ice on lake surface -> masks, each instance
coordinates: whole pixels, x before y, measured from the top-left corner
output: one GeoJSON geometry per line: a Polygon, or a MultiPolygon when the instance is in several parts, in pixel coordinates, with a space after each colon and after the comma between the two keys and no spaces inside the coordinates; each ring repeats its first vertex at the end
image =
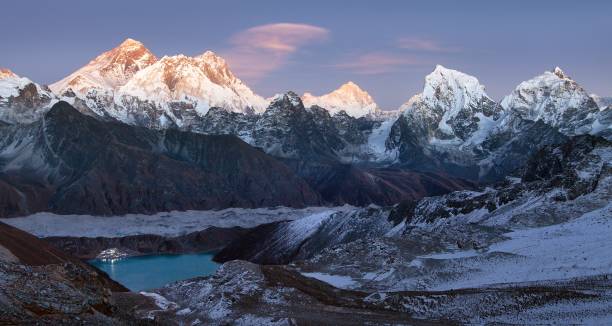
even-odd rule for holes
{"type": "Polygon", "coordinates": [[[130,257],[117,260],[103,260],[97,259],[89,261],[89,263],[105,272],[114,280],[120,283],[133,291],[139,291],[159,288],[169,283],[196,277],[210,275],[214,273],[219,265],[212,260],[214,254],[210,253],[202,254],[157,255],[130,257]]]}

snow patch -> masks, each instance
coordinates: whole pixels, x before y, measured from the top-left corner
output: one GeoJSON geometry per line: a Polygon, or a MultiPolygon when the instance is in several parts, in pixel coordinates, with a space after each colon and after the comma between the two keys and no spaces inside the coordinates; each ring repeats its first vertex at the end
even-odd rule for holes
{"type": "Polygon", "coordinates": [[[347,276],[329,274],[316,272],[309,272],[311,273],[302,272],[301,274],[307,277],[314,278],[329,284],[335,287],[345,289],[349,289],[357,284],[351,277],[347,276]]]}

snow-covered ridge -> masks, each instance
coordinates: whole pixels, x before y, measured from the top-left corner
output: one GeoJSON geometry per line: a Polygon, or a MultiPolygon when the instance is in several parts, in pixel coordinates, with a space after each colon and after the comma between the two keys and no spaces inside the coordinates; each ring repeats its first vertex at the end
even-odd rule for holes
{"type": "Polygon", "coordinates": [[[150,126],[162,127],[175,124],[181,126],[186,122],[172,111],[178,107],[182,110],[194,109],[195,113],[188,114],[201,116],[205,115],[209,108],[215,106],[221,107],[229,111],[245,113],[262,112],[269,102],[257,95],[231,72],[225,60],[211,51],[206,51],[202,55],[191,57],[183,55],[165,56],[160,60],[140,42],[132,39],[127,39],[117,47],[103,53],[75,72],[50,86],[55,93],[72,104],[78,98],[91,110],[102,116],[110,116],[130,124],[143,119],[135,117],[149,116],[145,120],[156,119],[160,121],[149,121],[150,126]]]}
{"type": "Polygon", "coordinates": [[[46,93],[52,97],[51,91],[45,90],[39,85],[33,82],[29,79],[25,77],[21,77],[10,70],[6,68],[0,68],[0,97],[6,99],[10,97],[15,97],[19,96],[21,90],[25,88],[29,84],[35,85],[37,90],[41,93],[46,93]]]}
{"type": "Polygon", "coordinates": [[[56,97],[49,89],[38,84],[25,77],[21,77],[10,70],[5,68],[0,68],[0,121],[11,123],[30,123],[37,119],[57,101],[56,97]]]}
{"type": "Polygon", "coordinates": [[[63,79],[50,85],[51,90],[60,95],[70,89],[79,94],[84,95],[91,89],[95,88],[105,90],[113,90],[125,84],[133,75],[157,61],[156,56],[144,46],[141,42],[128,38],[117,47],[101,54],[84,66],[63,79]]]}
{"type": "Polygon", "coordinates": [[[379,110],[377,105],[371,96],[352,81],[349,81],[330,93],[320,96],[315,96],[308,92],[303,94],[302,99],[306,107],[317,105],[328,110],[331,114],[335,114],[341,111],[345,111],[349,115],[358,118],[370,114],[374,114],[379,110]]]}
{"type": "Polygon", "coordinates": [[[261,112],[266,108],[267,101],[254,93],[239,79],[231,72],[225,60],[211,51],[207,51],[200,56],[190,57],[182,55],[170,56],[165,56],[157,62],[137,72],[118,92],[122,95],[129,95],[161,104],[176,101],[191,99],[196,103],[196,110],[203,116],[210,107],[217,106],[233,112],[246,112],[250,111],[261,112]]]}
{"type": "Polygon", "coordinates": [[[553,71],[547,71],[540,75],[519,84],[513,92],[502,100],[501,105],[507,110],[511,110],[525,119],[535,121],[541,120],[545,123],[554,127],[559,127],[561,131],[567,134],[588,133],[590,125],[595,121],[594,115],[599,111],[599,107],[593,98],[575,81],[566,74],[557,66],[553,71]]]}
{"type": "Polygon", "coordinates": [[[0,68],[0,98],[6,98],[19,95],[19,90],[24,88],[28,84],[33,82],[26,77],[21,77],[14,73],[10,70],[5,68],[0,68]]]}

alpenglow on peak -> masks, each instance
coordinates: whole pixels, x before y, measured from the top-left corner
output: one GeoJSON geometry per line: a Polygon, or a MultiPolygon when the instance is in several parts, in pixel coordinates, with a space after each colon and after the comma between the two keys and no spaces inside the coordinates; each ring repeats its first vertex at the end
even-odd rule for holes
{"type": "Polygon", "coordinates": [[[337,89],[327,94],[320,96],[316,96],[307,92],[303,94],[302,99],[306,107],[316,105],[327,109],[332,115],[344,111],[349,115],[358,118],[369,114],[373,114],[379,110],[378,106],[370,95],[355,83],[351,81],[348,81],[337,89]]]}
{"type": "Polygon", "coordinates": [[[157,57],[140,42],[130,38],[128,38],[115,48],[99,55],[87,64],[61,80],[54,83],[49,86],[54,93],[60,95],[70,89],[75,92],[83,95],[92,89],[96,89],[106,91],[112,91],[124,85],[139,71],[151,65],[157,61],[157,57]]]}

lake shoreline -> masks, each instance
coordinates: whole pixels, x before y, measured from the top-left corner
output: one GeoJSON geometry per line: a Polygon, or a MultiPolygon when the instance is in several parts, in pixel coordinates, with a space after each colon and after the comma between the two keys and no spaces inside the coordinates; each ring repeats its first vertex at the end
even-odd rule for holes
{"type": "Polygon", "coordinates": [[[220,250],[236,239],[251,231],[251,228],[233,227],[227,228],[210,227],[206,229],[174,237],[149,234],[124,236],[120,237],[47,237],[43,239],[59,249],[85,261],[97,258],[104,251],[110,249],[117,249],[130,257],[165,254],[189,254],[206,253],[220,250]]]}
{"type": "Polygon", "coordinates": [[[168,284],[183,280],[206,276],[214,274],[220,265],[213,261],[214,252],[207,253],[173,254],[155,254],[127,257],[123,257],[119,259],[94,259],[86,261],[87,264],[101,271],[117,282],[121,284],[133,292],[145,291],[160,288],[168,284]]]}

